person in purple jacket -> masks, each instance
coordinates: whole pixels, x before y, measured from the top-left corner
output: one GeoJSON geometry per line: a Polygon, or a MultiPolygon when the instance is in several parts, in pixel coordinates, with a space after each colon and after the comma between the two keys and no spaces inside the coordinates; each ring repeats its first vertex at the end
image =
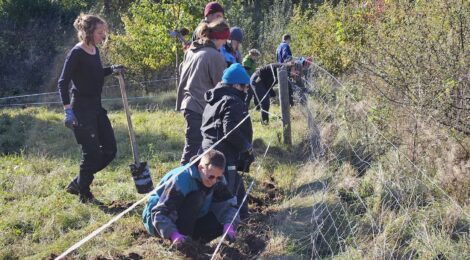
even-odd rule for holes
{"type": "Polygon", "coordinates": [[[67,192],[78,196],[81,203],[96,202],[90,190],[90,186],[96,173],[106,167],[115,157],[117,150],[114,132],[107,115],[107,111],[101,105],[101,95],[104,82],[104,77],[114,72],[122,71],[122,66],[116,65],[109,67],[103,68],[97,46],[106,39],[107,25],[105,21],[98,16],[87,14],[80,14],[73,24],[77,32],[79,42],[67,54],[61,75],[58,81],[58,86],[65,113],[64,125],[73,130],[77,143],[81,145],[82,151],[79,173],[66,188],[67,192]],[[73,98],[70,98],[69,86],[72,81],[71,92],[73,98]]]}

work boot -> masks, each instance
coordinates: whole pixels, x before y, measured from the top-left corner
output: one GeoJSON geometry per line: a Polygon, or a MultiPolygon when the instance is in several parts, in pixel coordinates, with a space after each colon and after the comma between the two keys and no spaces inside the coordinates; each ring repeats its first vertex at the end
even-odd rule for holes
{"type": "Polygon", "coordinates": [[[76,183],[76,179],[75,179],[73,180],[72,180],[66,188],[66,191],[71,194],[75,195],[79,195],[80,191],[79,193],[79,186],[77,182],[76,183]]]}

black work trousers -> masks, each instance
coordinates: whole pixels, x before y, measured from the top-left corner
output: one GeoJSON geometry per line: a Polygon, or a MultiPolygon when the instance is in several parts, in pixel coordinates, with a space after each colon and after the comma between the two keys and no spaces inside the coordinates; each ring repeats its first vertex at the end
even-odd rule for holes
{"type": "MultiPolygon", "coordinates": [[[[237,198],[237,208],[239,208],[243,199],[246,194],[245,186],[242,178],[240,174],[236,171],[235,166],[229,165],[228,165],[225,170],[224,175],[227,181],[227,187],[231,194],[237,198]]],[[[242,220],[248,217],[248,206],[247,201],[245,201],[240,210],[240,217],[242,220]]]]}
{"type": "Polygon", "coordinates": [[[76,117],[78,124],[74,129],[74,134],[78,144],[80,144],[82,149],[82,159],[80,163],[80,170],[78,176],[75,177],[74,181],[78,183],[81,194],[88,195],[90,194],[90,186],[94,178],[94,174],[106,167],[115,157],[117,150],[115,137],[113,129],[107,115],[107,111],[101,107],[97,107],[96,109],[90,109],[86,104],[73,105],[73,111],[76,117]]]}
{"type": "Polygon", "coordinates": [[[185,144],[182,156],[180,163],[184,165],[190,162],[190,160],[193,156],[198,154],[199,149],[201,148],[201,144],[203,139],[201,132],[202,118],[202,114],[186,109],[184,112],[184,117],[186,121],[185,144]]]}
{"type": "Polygon", "coordinates": [[[223,234],[223,226],[217,219],[213,213],[209,211],[206,215],[199,217],[198,216],[206,195],[204,191],[198,190],[190,193],[186,196],[178,212],[178,218],[176,221],[176,225],[179,232],[184,235],[189,236],[193,239],[202,241],[203,242],[208,242],[223,234]]]}
{"type": "MultiPolygon", "coordinates": [[[[270,97],[274,92],[273,90],[268,88],[264,85],[262,81],[258,83],[252,83],[252,88],[254,88],[254,102],[255,106],[260,106],[256,108],[261,110],[261,120],[266,123],[269,122],[269,113],[268,113],[270,106],[270,97]],[[270,93],[267,92],[270,91],[270,93]]],[[[248,106],[251,100],[251,96],[248,96],[246,102],[248,106]]]]}

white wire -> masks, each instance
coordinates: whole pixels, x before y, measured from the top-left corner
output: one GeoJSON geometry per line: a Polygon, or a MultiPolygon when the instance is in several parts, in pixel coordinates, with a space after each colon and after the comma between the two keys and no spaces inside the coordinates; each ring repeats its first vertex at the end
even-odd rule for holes
{"type": "MultiPolygon", "coordinates": [[[[58,91],[54,91],[56,92],[47,92],[31,94],[21,95],[14,96],[0,97],[0,100],[14,99],[30,97],[47,95],[58,94],[58,91]]],[[[130,84],[130,85],[137,84],[151,83],[156,82],[173,80],[177,79],[176,77],[172,77],[170,78],[166,78],[154,80],[146,81],[135,82],[130,84]]],[[[108,85],[102,87],[104,88],[109,88],[119,86],[118,84],[112,84],[114,85],[108,85]]]]}
{"type": "MultiPolygon", "coordinates": [[[[231,219],[230,225],[233,225],[234,222],[247,198],[247,197],[251,192],[254,184],[254,180],[253,179],[249,186],[242,201],[239,206],[235,215],[232,220],[231,219]]],[[[223,234],[218,243],[215,250],[212,255],[211,260],[214,260],[217,253],[229,230],[227,229],[223,234]]],[[[263,156],[263,158],[265,158],[270,147],[271,143],[271,141],[270,141],[267,147],[263,156]]],[[[257,168],[256,173],[259,173],[261,166],[261,164],[259,164],[257,168]]]]}
{"type": "MultiPolygon", "coordinates": [[[[58,260],[63,258],[100,233],[112,224],[118,220],[128,212],[144,201],[153,193],[157,190],[165,186],[167,182],[171,181],[198,161],[207,153],[228,137],[229,135],[244,123],[244,121],[251,117],[249,112],[248,115],[243,118],[236,126],[220,139],[200,155],[192,161],[184,166],[180,172],[174,175],[168,180],[157,187],[152,191],[145,195],[143,198],[132,205],[127,209],[90,234],[69,248],[59,256],[56,259],[58,260]]],[[[266,94],[263,99],[267,97],[266,94]]]]}
{"type": "MultiPolygon", "coordinates": [[[[470,214],[466,212],[465,211],[453,198],[438,185],[435,182],[432,178],[431,178],[421,169],[407,156],[402,152],[380,132],[379,128],[372,122],[371,121],[371,125],[376,129],[376,133],[377,133],[408,161],[409,161],[412,166],[416,169],[432,184],[438,189],[453,203],[468,217],[470,218],[470,214]]],[[[358,102],[355,98],[353,94],[335,77],[326,70],[319,65],[314,62],[310,63],[317,67],[321,70],[323,71],[334,80],[345,90],[350,94],[349,96],[356,102],[358,102]]],[[[363,109],[365,108],[360,107],[360,108],[367,116],[368,112],[363,109]]]]}

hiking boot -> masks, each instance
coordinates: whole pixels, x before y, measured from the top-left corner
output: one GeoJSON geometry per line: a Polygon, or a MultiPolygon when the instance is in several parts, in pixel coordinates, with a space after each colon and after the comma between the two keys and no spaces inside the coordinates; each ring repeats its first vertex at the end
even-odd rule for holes
{"type": "Polygon", "coordinates": [[[79,186],[75,179],[73,180],[72,180],[66,188],[66,191],[71,194],[75,195],[79,195],[79,186]]]}

